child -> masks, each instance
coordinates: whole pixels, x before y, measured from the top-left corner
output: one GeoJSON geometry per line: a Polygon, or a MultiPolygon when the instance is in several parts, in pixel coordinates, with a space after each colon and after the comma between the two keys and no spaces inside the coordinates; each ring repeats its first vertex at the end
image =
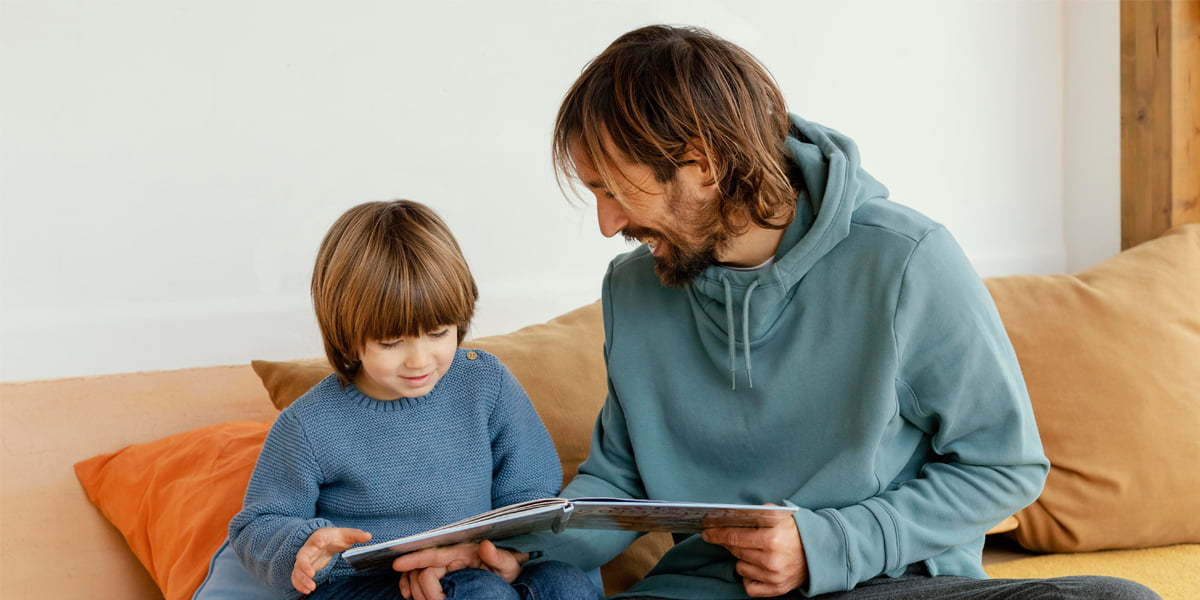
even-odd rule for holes
{"type": "MultiPolygon", "coordinates": [[[[339,554],[355,544],[410,535],[502,505],[558,494],[562,474],[552,441],[518,381],[492,354],[460,349],[479,293],[458,244],[442,220],[425,205],[404,200],[360,204],[337,219],[320,246],[312,279],[312,297],[328,359],[336,371],[280,413],[267,438],[248,487],[242,511],[230,522],[230,544],[247,570],[289,598],[401,598],[400,573],[385,569],[357,574],[339,554]]],[[[511,584],[487,570],[465,569],[442,576],[446,598],[597,598],[597,590],[582,570],[549,560],[511,584]]]]}

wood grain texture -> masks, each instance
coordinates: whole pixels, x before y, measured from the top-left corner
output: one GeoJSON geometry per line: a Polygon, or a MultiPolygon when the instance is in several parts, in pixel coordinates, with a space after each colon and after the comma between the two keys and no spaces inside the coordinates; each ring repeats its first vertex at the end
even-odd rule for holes
{"type": "Polygon", "coordinates": [[[1200,0],[1124,0],[1120,6],[1121,32],[1121,189],[1122,250],[1156,237],[1175,225],[1200,221],[1200,0]]]}

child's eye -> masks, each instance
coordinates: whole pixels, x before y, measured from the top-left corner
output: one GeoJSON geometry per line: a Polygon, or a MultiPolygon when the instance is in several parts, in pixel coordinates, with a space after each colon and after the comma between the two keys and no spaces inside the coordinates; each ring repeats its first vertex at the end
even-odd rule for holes
{"type": "Polygon", "coordinates": [[[437,338],[441,338],[445,336],[449,333],[449,327],[444,327],[434,331],[428,334],[432,337],[437,338]]]}
{"type": "Polygon", "coordinates": [[[403,340],[401,339],[392,340],[384,341],[382,340],[377,342],[380,347],[387,348],[393,348],[399,345],[403,340]]]}

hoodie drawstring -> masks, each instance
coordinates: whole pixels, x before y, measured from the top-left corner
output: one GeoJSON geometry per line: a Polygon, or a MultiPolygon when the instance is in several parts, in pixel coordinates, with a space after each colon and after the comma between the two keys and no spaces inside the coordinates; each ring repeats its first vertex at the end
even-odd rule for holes
{"type": "Polygon", "coordinates": [[[749,388],[753,388],[752,370],[750,344],[749,327],[749,323],[750,301],[752,293],[758,285],[758,280],[752,282],[747,290],[743,300],[743,333],[744,341],[743,348],[749,388]]]}
{"type": "MultiPolygon", "coordinates": [[[[727,335],[732,389],[736,391],[736,355],[735,344],[736,334],[732,303],[732,290],[728,280],[723,278],[722,281],[724,289],[727,323],[727,335]]],[[[743,348],[749,386],[753,389],[752,368],[749,335],[749,312],[751,295],[758,285],[758,281],[753,281],[745,293],[743,300],[743,348]]]]}
{"type": "Polygon", "coordinates": [[[726,327],[728,346],[732,384],[732,389],[736,390],[736,359],[734,330],[735,326],[732,304],[732,294],[731,287],[727,279],[722,278],[722,282],[724,286],[725,302],[727,321],[727,327],[726,327]]]}

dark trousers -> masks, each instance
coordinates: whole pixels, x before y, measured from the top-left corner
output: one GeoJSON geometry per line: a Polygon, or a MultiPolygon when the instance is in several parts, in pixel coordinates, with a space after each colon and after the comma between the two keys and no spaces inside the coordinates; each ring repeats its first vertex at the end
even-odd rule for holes
{"type": "MultiPolygon", "coordinates": [[[[978,579],[950,576],[931,577],[922,566],[914,566],[903,576],[896,578],[881,576],[862,583],[852,590],[813,596],[812,600],[1092,600],[1161,600],[1157,593],[1142,585],[1128,580],[1101,576],[1077,576],[1041,579],[978,579]]],[[[770,600],[798,600],[806,598],[796,591],[770,600]]],[[[663,600],[658,598],[640,597],[627,600],[663,600]]]]}

